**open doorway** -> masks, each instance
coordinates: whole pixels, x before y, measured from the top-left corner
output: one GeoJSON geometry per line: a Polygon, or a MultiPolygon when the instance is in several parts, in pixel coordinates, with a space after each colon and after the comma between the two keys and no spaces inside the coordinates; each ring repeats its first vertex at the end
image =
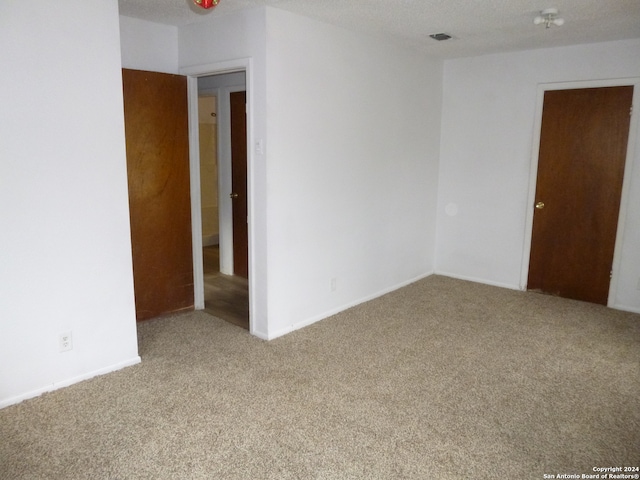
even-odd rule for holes
{"type": "Polygon", "coordinates": [[[213,315],[246,329],[250,329],[249,314],[247,202],[247,128],[245,100],[238,104],[238,98],[246,98],[246,75],[244,71],[202,76],[197,78],[200,193],[200,201],[204,304],[204,309],[213,315]]]}

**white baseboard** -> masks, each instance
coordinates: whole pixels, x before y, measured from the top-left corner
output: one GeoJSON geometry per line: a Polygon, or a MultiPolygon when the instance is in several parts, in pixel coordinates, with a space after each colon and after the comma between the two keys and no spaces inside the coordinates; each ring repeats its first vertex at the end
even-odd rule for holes
{"type": "Polygon", "coordinates": [[[51,384],[41,388],[27,392],[17,396],[2,400],[0,400],[0,409],[4,408],[41,395],[61,388],[67,387],[76,383],[119,370],[123,368],[137,364],[141,362],[141,358],[137,356],[128,360],[100,369],[86,373],[82,375],[51,384]]]}
{"type": "MultiPolygon", "coordinates": [[[[444,276],[472,282],[514,290],[527,291],[526,285],[525,287],[489,281],[473,277],[463,276],[440,271],[434,274],[444,276]]],[[[609,308],[632,313],[640,313],[640,308],[633,306],[629,306],[615,303],[607,306],[609,308]]]]}
{"type": "Polygon", "coordinates": [[[503,288],[514,290],[523,290],[520,286],[511,284],[490,281],[485,279],[478,278],[470,276],[459,275],[443,271],[437,271],[433,274],[448,277],[466,281],[488,285],[503,288]]]}
{"type": "MultiPolygon", "coordinates": [[[[251,331],[250,333],[254,336],[263,340],[267,340],[266,341],[273,339],[268,337],[270,336],[269,335],[261,331],[251,331]]],[[[277,337],[272,337],[275,338],[277,337]]]]}
{"type": "Polygon", "coordinates": [[[266,340],[272,340],[297,330],[303,328],[348,309],[409,285],[424,278],[431,276],[434,272],[431,271],[406,281],[351,302],[347,303],[318,315],[301,321],[284,328],[277,330],[266,335],[257,333],[252,334],[266,340]]]}
{"type": "Polygon", "coordinates": [[[611,304],[610,308],[618,310],[632,313],[636,313],[640,314],[640,308],[618,304],[611,304]]]}

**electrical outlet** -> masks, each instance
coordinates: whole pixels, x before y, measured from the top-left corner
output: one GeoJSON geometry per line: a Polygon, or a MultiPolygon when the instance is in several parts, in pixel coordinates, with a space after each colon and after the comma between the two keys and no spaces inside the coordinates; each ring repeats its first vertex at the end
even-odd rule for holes
{"type": "Polygon", "coordinates": [[[69,332],[65,332],[60,334],[59,339],[59,350],[60,352],[64,352],[72,350],[73,346],[72,341],[72,333],[70,330],[69,332]]]}
{"type": "Polygon", "coordinates": [[[335,278],[331,278],[331,291],[333,292],[337,290],[337,279],[335,278]]]}

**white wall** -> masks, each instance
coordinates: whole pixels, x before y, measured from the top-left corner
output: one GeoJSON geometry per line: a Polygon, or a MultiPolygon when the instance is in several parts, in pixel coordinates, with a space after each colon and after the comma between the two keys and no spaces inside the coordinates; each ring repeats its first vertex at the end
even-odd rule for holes
{"type": "Polygon", "coordinates": [[[72,1],[36,3],[11,0],[0,2],[0,105],[0,159],[0,252],[0,407],[63,385],[138,362],[129,224],[117,2],[72,1]],[[59,334],[72,331],[73,351],[59,353],[59,334]]]}
{"type": "Polygon", "coordinates": [[[253,78],[247,78],[250,97],[251,145],[262,138],[266,152],[261,155],[250,149],[251,217],[253,270],[250,276],[252,295],[252,323],[257,335],[270,339],[429,274],[434,268],[436,194],[442,65],[405,50],[351,32],[270,7],[233,14],[179,29],[179,56],[181,69],[240,58],[251,57],[253,78]],[[331,291],[331,280],[335,278],[336,291],[331,291]]]}
{"type": "Polygon", "coordinates": [[[122,67],[125,68],[175,74],[178,73],[178,28],[174,26],[162,25],[130,17],[120,16],[120,26],[122,67]]]}
{"type": "MultiPolygon", "coordinates": [[[[640,40],[616,42],[493,55],[445,61],[444,73],[441,158],[439,189],[436,268],[438,273],[519,289],[526,236],[525,221],[529,204],[529,180],[539,84],[640,77],[640,40]]],[[[622,252],[622,267],[618,273],[618,293],[612,303],[618,308],[640,311],[640,292],[636,289],[640,275],[640,177],[640,149],[636,148],[622,252]]]]}
{"type": "Polygon", "coordinates": [[[434,268],[436,191],[437,187],[440,126],[442,64],[401,48],[281,10],[267,8],[268,221],[269,336],[278,336],[430,274],[434,268]]]}

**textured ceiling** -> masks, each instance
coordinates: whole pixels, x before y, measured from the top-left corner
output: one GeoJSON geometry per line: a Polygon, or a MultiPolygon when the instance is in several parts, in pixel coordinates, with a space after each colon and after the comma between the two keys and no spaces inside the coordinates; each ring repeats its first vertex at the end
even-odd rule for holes
{"type": "Polygon", "coordinates": [[[453,58],[499,52],[589,43],[634,38],[640,38],[640,0],[220,0],[219,6],[207,12],[193,5],[191,0],[119,0],[120,14],[160,23],[179,26],[205,21],[243,9],[269,5],[354,30],[386,38],[440,58],[453,58]],[[564,26],[546,29],[543,25],[533,25],[533,19],[542,9],[556,7],[565,21],[564,26]],[[443,32],[452,35],[452,39],[440,42],[430,39],[428,34],[443,32]]]}

